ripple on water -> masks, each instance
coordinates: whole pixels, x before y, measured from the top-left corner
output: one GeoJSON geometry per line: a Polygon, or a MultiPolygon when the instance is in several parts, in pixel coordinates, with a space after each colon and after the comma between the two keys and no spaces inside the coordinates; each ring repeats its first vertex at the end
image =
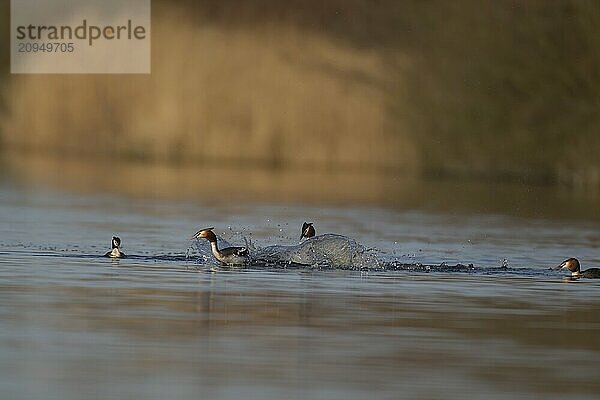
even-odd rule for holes
{"type": "MultiPolygon", "coordinates": [[[[566,253],[578,254],[589,266],[597,266],[597,226],[575,225],[557,235],[554,224],[495,218],[445,218],[426,213],[386,212],[247,205],[242,209],[146,202],[142,208],[134,201],[56,195],[53,201],[28,201],[25,192],[6,202],[0,189],[0,370],[3,399],[205,398],[223,399],[245,397],[265,399],[298,398],[427,398],[464,399],[466,393],[473,398],[598,398],[597,362],[600,351],[600,280],[563,284],[560,273],[545,269],[566,253]],[[247,268],[218,268],[207,241],[188,242],[192,217],[213,225],[244,226],[259,239],[250,245],[256,260],[247,268]],[[353,232],[360,241],[330,234],[298,245],[296,228],[280,233],[275,223],[263,224],[266,214],[274,221],[300,221],[310,214],[326,232],[353,232]],[[101,257],[115,232],[125,240],[128,259],[114,260],[101,257]]],[[[243,238],[233,236],[231,243],[243,244],[243,238]]]]}

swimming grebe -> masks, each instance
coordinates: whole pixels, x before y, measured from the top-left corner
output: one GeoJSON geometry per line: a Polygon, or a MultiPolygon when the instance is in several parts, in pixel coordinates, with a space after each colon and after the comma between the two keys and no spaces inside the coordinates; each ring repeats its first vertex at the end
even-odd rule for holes
{"type": "Polygon", "coordinates": [[[108,252],[103,256],[105,257],[118,258],[125,258],[126,256],[120,249],[121,241],[119,237],[114,236],[112,237],[111,246],[112,250],[108,252]]]}
{"type": "Polygon", "coordinates": [[[313,223],[310,223],[304,222],[302,228],[302,230],[300,240],[304,239],[302,238],[307,238],[307,239],[315,236],[316,232],[315,233],[315,228],[313,227],[313,223]]]}
{"type": "Polygon", "coordinates": [[[568,269],[571,273],[571,278],[583,278],[600,279],[600,268],[590,268],[584,271],[580,271],[580,265],[579,261],[575,258],[569,258],[555,268],[558,270],[563,269],[568,269]]]}
{"type": "Polygon", "coordinates": [[[249,252],[248,247],[230,247],[222,249],[219,249],[217,245],[217,237],[212,231],[214,227],[205,228],[195,233],[190,239],[202,238],[206,239],[210,242],[212,253],[217,260],[226,265],[241,265],[247,263],[249,260],[249,252]]]}

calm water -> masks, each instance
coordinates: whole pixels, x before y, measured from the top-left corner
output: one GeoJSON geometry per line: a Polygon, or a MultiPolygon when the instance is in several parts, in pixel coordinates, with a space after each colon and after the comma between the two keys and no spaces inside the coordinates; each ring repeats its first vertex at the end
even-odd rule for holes
{"type": "Polygon", "coordinates": [[[282,203],[227,201],[144,200],[139,197],[103,196],[0,183],[0,391],[6,399],[237,399],[494,398],[599,398],[600,386],[600,281],[565,282],[562,274],[547,269],[574,255],[586,266],[600,266],[600,231],[597,221],[536,219],[486,214],[473,215],[370,207],[311,207],[282,203]],[[257,246],[296,244],[303,220],[315,221],[317,233],[332,232],[350,236],[372,251],[378,261],[359,270],[335,268],[287,268],[281,265],[235,269],[219,268],[186,239],[199,228],[214,225],[217,233],[230,241],[241,244],[245,235],[257,246]],[[115,261],[98,257],[108,250],[112,234],[120,235],[129,258],[115,261]]]}

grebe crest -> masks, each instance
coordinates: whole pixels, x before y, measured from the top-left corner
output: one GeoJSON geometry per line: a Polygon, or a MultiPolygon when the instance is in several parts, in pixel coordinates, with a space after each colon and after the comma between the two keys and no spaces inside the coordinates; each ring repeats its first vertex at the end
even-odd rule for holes
{"type": "Polygon", "coordinates": [[[304,239],[305,238],[307,239],[315,236],[316,232],[313,223],[304,222],[302,226],[302,228],[300,240],[304,239]]]}

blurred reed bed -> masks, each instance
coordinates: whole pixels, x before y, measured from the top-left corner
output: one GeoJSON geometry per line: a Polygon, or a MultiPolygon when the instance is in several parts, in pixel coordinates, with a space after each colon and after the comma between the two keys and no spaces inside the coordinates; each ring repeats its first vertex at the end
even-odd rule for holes
{"type": "Polygon", "coordinates": [[[412,172],[433,176],[550,183],[559,182],[596,190],[600,187],[600,67],[600,3],[586,0],[534,1],[385,1],[350,0],[302,1],[250,0],[242,3],[228,0],[153,2],[151,76],[56,75],[9,76],[2,85],[5,108],[0,127],[5,150],[122,158],[167,162],[339,170],[383,172],[389,174],[412,172]]]}
{"type": "Polygon", "coordinates": [[[390,122],[381,88],[389,85],[391,72],[378,53],[368,50],[358,50],[322,35],[269,23],[251,30],[197,23],[182,10],[165,7],[161,12],[154,10],[152,30],[152,74],[148,76],[70,75],[15,76],[11,78],[8,100],[10,113],[3,123],[4,141],[8,148],[85,155],[104,155],[157,161],[194,162],[277,167],[296,165],[309,168],[404,168],[415,163],[415,147],[403,132],[392,135],[386,125],[390,122]]]}

